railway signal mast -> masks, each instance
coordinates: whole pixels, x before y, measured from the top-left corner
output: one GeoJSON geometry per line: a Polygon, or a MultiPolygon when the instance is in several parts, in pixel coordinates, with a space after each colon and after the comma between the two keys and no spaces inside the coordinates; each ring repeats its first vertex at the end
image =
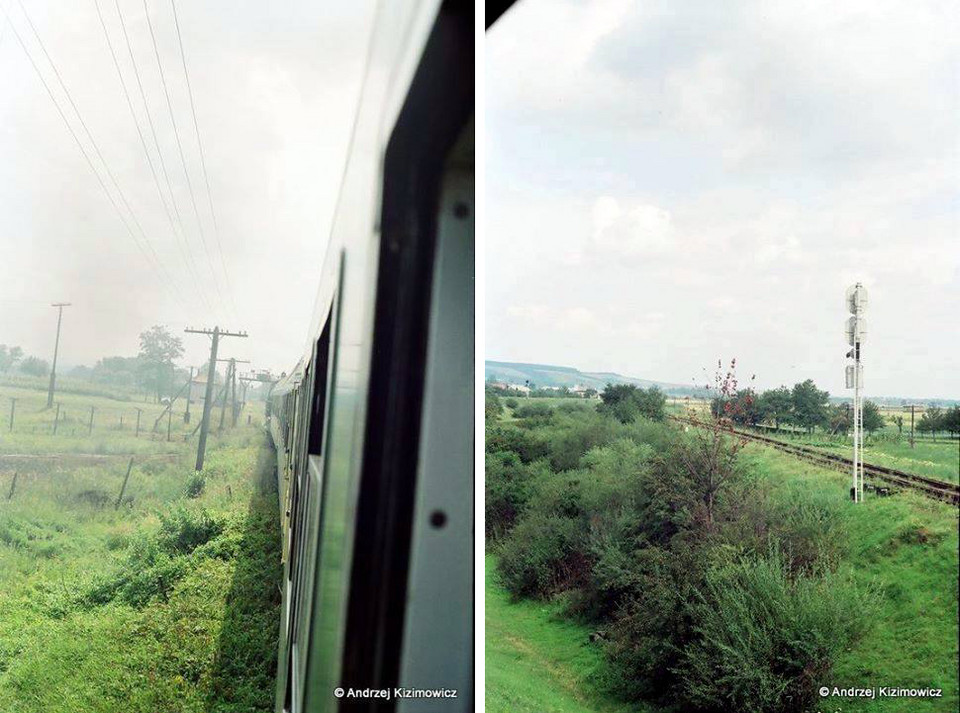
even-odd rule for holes
{"type": "Polygon", "coordinates": [[[847,307],[851,315],[846,322],[846,337],[851,348],[846,357],[852,361],[846,367],[846,387],[854,389],[853,416],[853,465],[851,499],[855,502],[863,502],[864,473],[863,468],[863,407],[862,398],[863,374],[861,356],[861,345],[867,332],[864,314],[867,304],[867,291],[859,282],[847,289],[846,296],[847,307]]]}

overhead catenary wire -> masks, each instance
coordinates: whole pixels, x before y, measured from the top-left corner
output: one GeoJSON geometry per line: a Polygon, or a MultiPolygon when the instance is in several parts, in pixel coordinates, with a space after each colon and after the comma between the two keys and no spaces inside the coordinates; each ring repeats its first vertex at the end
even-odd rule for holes
{"type": "Polygon", "coordinates": [[[175,0],[171,0],[171,5],[180,53],[192,118],[197,141],[201,168],[206,190],[220,262],[224,277],[225,285],[234,315],[237,316],[233,293],[224,258],[218,223],[207,170],[203,146],[186,59],[175,0]]]}
{"type": "Polygon", "coordinates": [[[123,93],[149,167],[156,189],[179,251],[188,271],[191,275],[195,287],[205,307],[209,310],[210,306],[203,291],[201,290],[199,278],[191,262],[188,250],[184,246],[162,190],[157,173],[138,119],[112,42],[104,19],[99,0],[94,0],[97,13],[112,60],[118,76],[123,93]]]}
{"type": "MultiPolygon", "coordinates": [[[[87,150],[68,118],[33,56],[13,22],[6,8],[1,8],[14,35],[55,107],[59,115],[97,181],[134,243],[145,259],[163,275],[163,284],[185,308],[180,292],[174,288],[166,270],[144,235],[142,243],[135,232],[109,189],[87,150]]],[[[109,168],[103,160],[102,156],[88,131],[88,137],[110,176],[109,168]]],[[[38,42],[43,47],[40,38],[21,3],[21,9],[33,29],[38,42]]],[[[66,95],[68,93],[61,79],[61,85],[66,95]]],[[[77,106],[70,99],[75,111],[77,106]]],[[[43,51],[52,65],[49,55],[43,51]]],[[[82,119],[77,112],[82,125],[84,125],[82,119]]]]}
{"type": "Polygon", "coordinates": [[[157,64],[166,103],[187,185],[197,223],[199,234],[207,262],[220,303],[223,304],[223,296],[206,240],[202,222],[197,205],[192,183],[187,165],[166,79],[147,0],[143,0],[143,4],[150,36],[157,64]]]}

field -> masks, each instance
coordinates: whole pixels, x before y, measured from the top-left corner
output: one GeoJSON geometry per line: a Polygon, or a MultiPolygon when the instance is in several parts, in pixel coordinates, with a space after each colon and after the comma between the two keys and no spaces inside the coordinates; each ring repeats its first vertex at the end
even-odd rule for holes
{"type": "MultiPolygon", "coordinates": [[[[930,687],[944,690],[940,699],[879,698],[875,700],[829,697],[800,710],[807,712],[936,713],[957,710],[960,703],[958,636],[958,509],[906,491],[889,498],[869,498],[858,507],[848,502],[846,475],[801,461],[767,447],[750,444],[738,455],[750,485],[764,507],[802,524],[790,537],[795,546],[829,547],[830,581],[846,582],[867,595],[855,638],[837,652],[828,673],[818,676],[817,685],[847,687],[930,687]]],[[[515,477],[547,478],[542,486],[526,485],[525,493],[541,493],[555,505],[533,505],[536,527],[522,528],[520,544],[488,538],[486,635],[487,663],[486,701],[491,710],[689,711],[679,700],[624,697],[603,685],[624,670],[615,663],[624,650],[604,643],[587,643],[590,631],[621,628],[617,618],[595,618],[583,600],[602,590],[602,581],[583,584],[583,559],[564,559],[558,570],[561,581],[566,571],[580,572],[572,590],[548,588],[545,594],[511,594],[496,565],[508,555],[518,562],[508,569],[516,587],[529,580],[516,579],[523,571],[563,541],[576,552],[583,546],[569,540],[570,532],[552,512],[572,512],[581,497],[601,508],[624,500],[580,484],[597,476],[609,485],[621,482],[618,464],[632,464],[623,448],[581,459],[577,472],[560,470],[555,486],[549,470],[558,471],[556,448],[575,443],[597,443],[604,426],[594,417],[575,435],[576,410],[551,418],[519,419],[507,408],[494,423],[538,436],[529,441],[499,434],[493,442],[496,449],[527,449],[545,441],[552,469],[533,461],[541,451],[521,456],[530,465],[505,465],[507,476],[496,493],[517,494],[515,477]]],[[[599,575],[617,583],[642,574],[611,544],[614,531],[598,529],[611,515],[602,509],[587,513],[586,547],[605,563],[599,575]]],[[[610,427],[611,438],[638,438],[637,444],[658,443],[657,428],[610,427]]],[[[609,511],[616,518],[627,512],[615,508],[609,511]]],[[[914,461],[927,444],[917,444],[914,461]]],[[[721,547],[714,556],[726,558],[721,547]]]]}
{"type": "MultiPolygon", "coordinates": [[[[167,440],[167,416],[156,422],[166,408],[162,405],[140,400],[122,400],[103,395],[93,389],[94,393],[69,393],[57,391],[54,408],[46,409],[46,391],[18,384],[2,383],[0,387],[0,453],[14,454],[80,453],[101,454],[168,453],[179,452],[186,437],[193,432],[200,418],[202,407],[200,388],[196,385],[189,424],[184,422],[184,402],[182,398],[175,403],[170,419],[170,441],[167,440]],[[54,420],[58,413],[59,404],[59,416],[54,434],[54,420]],[[91,407],[93,411],[93,428],[90,428],[91,407]],[[140,422],[139,436],[137,432],[138,409],[140,422]],[[13,424],[11,429],[11,409],[13,409],[13,424]]],[[[211,413],[212,428],[218,428],[220,420],[219,405],[211,413]]],[[[231,421],[231,411],[228,404],[224,417],[225,428],[231,421]]],[[[244,424],[251,411],[247,410],[242,417],[244,424]]]]}
{"type": "Polygon", "coordinates": [[[588,641],[591,629],[586,625],[564,619],[559,604],[550,602],[513,601],[497,580],[495,555],[487,555],[485,565],[485,650],[486,710],[490,713],[643,713],[647,708],[612,702],[599,691],[594,680],[603,665],[601,647],[588,641]]]}
{"type": "Polygon", "coordinates": [[[162,407],[88,394],[62,394],[57,397],[68,417],[53,436],[50,411],[43,411],[45,392],[7,386],[0,393],[18,398],[15,428],[0,437],[0,667],[0,713],[67,711],[74,713],[187,713],[272,711],[277,639],[280,571],[278,517],[272,460],[255,404],[247,405],[238,426],[210,436],[203,474],[193,473],[196,438],[184,443],[183,436],[199,420],[199,408],[190,427],[182,423],[182,411],[173,415],[170,442],[165,429],[153,435],[149,430],[162,407]],[[143,408],[144,433],[134,436],[135,407],[143,408]],[[89,406],[96,407],[93,435],[88,437],[89,406]],[[125,489],[123,485],[131,454],[134,462],[125,489]]]}
{"type": "MultiPolygon", "coordinates": [[[[844,685],[932,686],[945,689],[941,701],[887,700],[837,702],[844,711],[894,712],[953,711],[960,705],[958,686],[958,559],[958,509],[905,491],[892,498],[869,498],[860,506],[847,509],[847,523],[851,548],[844,565],[859,582],[879,586],[883,598],[865,637],[838,661],[831,684],[844,685]]],[[[745,458],[783,498],[818,497],[844,498],[848,484],[843,474],[811,465],[764,447],[749,448],[745,458]]]]}
{"type": "MultiPolygon", "coordinates": [[[[952,482],[960,482],[960,442],[955,438],[951,439],[942,434],[937,437],[916,435],[914,447],[910,446],[908,437],[909,427],[909,416],[907,420],[906,430],[903,435],[891,419],[896,415],[902,415],[902,409],[883,408],[881,412],[886,422],[885,428],[865,437],[864,458],[865,462],[952,482]]],[[[850,437],[834,436],[817,432],[811,434],[784,428],[779,432],[764,431],[765,435],[794,443],[816,447],[829,452],[852,458],[852,443],[850,437]]],[[[670,400],[667,405],[668,412],[679,416],[692,410],[705,415],[709,404],[704,401],[670,400]]],[[[915,417],[919,420],[922,411],[918,410],[915,417]]]]}

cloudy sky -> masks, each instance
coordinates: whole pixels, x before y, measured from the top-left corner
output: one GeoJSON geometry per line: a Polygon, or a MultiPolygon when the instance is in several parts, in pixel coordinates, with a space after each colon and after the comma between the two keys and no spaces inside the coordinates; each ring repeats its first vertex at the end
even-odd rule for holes
{"type": "Polygon", "coordinates": [[[679,383],[698,383],[718,358],[739,358],[741,378],[755,373],[757,386],[770,387],[811,377],[834,394],[843,394],[845,287],[860,279],[869,289],[868,335],[864,350],[867,394],[960,398],[960,331],[956,327],[960,290],[958,114],[958,4],[944,1],[674,2],[522,0],[487,34],[487,125],[486,338],[487,358],[559,364],[679,383]]]}
{"type": "MultiPolygon", "coordinates": [[[[280,371],[296,361],[308,327],[359,88],[373,8],[372,0],[349,3],[295,1],[281,3],[217,0],[176,3],[216,221],[211,215],[170,0],[90,0],[80,3],[54,3],[47,0],[0,0],[0,341],[50,359],[56,315],[50,301],[73,302],[64,315],[62,360],[67,364],[92,363],[102,355],[135,355],[139,331],[161,323],[178,333],[187,325],[246,329],[249,339],[225,341],[223,353],[280,371]],[[15,35],[19,35],[138,240],[132,238],[97,181],[15,35]],[[98,13],[98,4],[137,118],[132,118],[98,13]],[[147,19],[149,12],[174,116],[171,121],[147,19]],[[59,74],[97,147],[93,146],[54,73],[59,74]],[[184,163],[194,192],[202,233],[190,197],[184,163]],[[97,155],[98,149],[121,191],[117,191],[97,155]],[[117,4],[131,42],[128,52],[117,4]],[[131,50],[144,88],[140,95],[131,50]],[[185,156],[181,163],[173,121],[185,156]],[[149,163],[137,129],[143,132],[149,163]]],[[[207,338],[185,335],[186,363],[201,363],[209,347],[207,338]]]]}

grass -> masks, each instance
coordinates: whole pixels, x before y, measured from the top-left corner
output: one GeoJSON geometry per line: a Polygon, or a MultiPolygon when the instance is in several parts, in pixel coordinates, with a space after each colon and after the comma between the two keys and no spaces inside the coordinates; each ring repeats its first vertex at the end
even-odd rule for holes
{"type": "Polygon", "coordinates": [[[589,642],[590,628],[562,617],[561,606],[557,603],[524,600],[515,602],[497,581],[495,556],[487,554],[485,564],[485,710],[489,713],[619,713],[653,711],[647,708],[615,703],[601,693],[594,681],[602,674],[603,656],[600,646],[589,642]]]}
{"type": "MultiPolygon", "coordinates": [[[[906,491],[889,498],[868,497],[860,506],[850,505],[845,514],[850,549],[842,565],[863,585],[881,589],[881,604],[867,635],[840,659],[827,686],[894,686],[943,688],[943,698],[936,700],[905,699],[843,700],[828,699],[820,710],[864,711],[870,713],[920,713],[958,710],[958,583],[958,509],[906,491]]],[[[777,497],[811,497],[821,493],[831,498],[846,499],[848,484],[845,475],[805,463],[767,448],[751,446],[742,455],[763,477],[777,497]]]]}
{"type": "MultiPolygon", "coordinates": [[[[59,419],[54,435],[54,418],[57,414],[56,408],[46,409],[46,391],[18,385],[0,384],[0,468],[5,454],[93,453],[98,454],[137,454],[178,452],[195,428],[202,414],[202,400],[195,399],[191,406],[191,423],[184,423],[185,401],[181,398],[175,403],[170,421],[171,430],[170,441],[167,441],[167,418],[163,416],[154,433],[153,426],[165,409],[163,405],[150,402],[121,400],[100,394],[56,392],[55,404],[60,404],[59,419]],[[10,428],[11,399],[16,399],[13,429],[10,428]],[[89,428],[91,406],[94,410],[93,430],[89,428]],[[140,434],[136,435],[138,408],[140,412],[140,434]]],[[[212,428],[219,426],[220,408],[216,405],[211,416],[212,428]]],[[[257,410],[255,403],[250,405],[242,417],[245,423],[247,413],[257,410]]],[[[230,423],[229,405],[225,417],[225,425],[230,423]]]]}
{"type": "MultiPolygon", "coordinates": [[[[272,710],[278,626],[280,564],[277,502],[272,475],[272,452],[256,422],[210,439],[201,486],[189,497],[195,442],[157,442],[141,436],[142,452],[171,452],[172,458],[136,457],[122,506],[114,509],[126,467],[125,459],[84,460],[77,458],[19,460],[15,495],[8,501],[13,462],[0,458],[0,656],[0,713],[74,712],[79,713],[247,713],[272,710]]],[[[78,437],[76,443],[45,436],[34,443],[38,452],[53,452],[64,444],[86,453],[96,444],[78,437]]],[[[108,432],[99,436],[110,452],[135,452],[133,434],[108,432]]]]}
{"type": "MultiPolygon", "coordinates": [[[[957,441],[947,442],[917,441],[912,449],[907,440],[890,437],[867,437],[864,448],[864,461],[870,464],[884,466],[956,483],[960,477],[960,454],[957,441]]],[[[788,437],[769,434],[773,437],[779,437],[786,442],[804,444],[852,458],[852,445],[850,439],[814,434],[810,436],[788,437]]]]}

